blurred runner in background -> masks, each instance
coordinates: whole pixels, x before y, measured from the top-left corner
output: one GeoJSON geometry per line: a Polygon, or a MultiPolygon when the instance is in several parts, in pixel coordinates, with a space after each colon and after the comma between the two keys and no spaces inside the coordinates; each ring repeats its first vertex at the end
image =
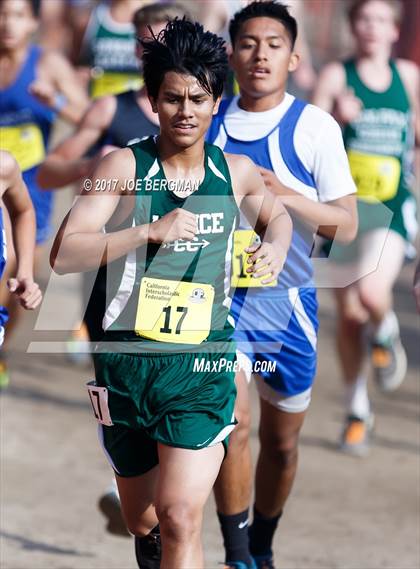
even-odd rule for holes
{"type": "Polygon", "coordinates": [[[392,0],[357,0],[351,6],[349,13],[350,24],[356,43],[355,57],[343,62],[330,63],[322,71],[314,97],[314,103],[334,114],[344,129],[344,138],[351,169],[358,191],[359,230],[357,239],[349,246],[333,246],[330,252],[332,284],[338,287],[335,291],[338,313],[337,347],[346,387],[346,418],[341,441],[342,451],[364,456],[368,451],[374,420],[367,392],[367,372],[364,366],[366,356],[370,358],[377,386],[384,392],[395,391],[404,379],[407,367],[406,355],[400,339],[398,320],[393,310],[392,290],[407,254],[412,254],[412,242],[417,230],[415,201],[411,192],[413,184],[413,170],[414,126],[418,139],[420,134],[418,109],[419,97],[419,70],[413,62],[392,58],[392,48],[398,38],[402,12],[402,3],[392,0]],[[371,348],[366,351],[366,337],[371,348]]]}
{"type": "MultiPolygon", "coordinates": [[[[30,42],[38,26],[39,3],[35,0],[0,0],[0,142],[1,148],[10,152],[18,163],[29,191],[36,212],[36,244],[35,269],[41,246],[47,241],[51,233],[52,193],[40,190],[36,181],[37,168],[44,159],[50,136],[51,128],[57,116],[61,117],[72,123],[78,123],[87,105],[87,97],[77,81],[73,68],[63,55],[56,52],[45,51],[30,42]]],[[[9,307],[10,319],[4,347],[5,348],[12,329],[16,325],[18,314],[18,306],[7,290],[5,283],[9,275],[15,271],[15,255],[10,246],[5,278],[0,287],[0,303],[9,307]]],[[[7,370],[2,353],[3,384],[7,382],[7,370]]],[[[9,232],[7,220],[5,233],[9,232]]]]}
{"type": "Polygon", "coordinates": [[[145,0],[110,0],[101,2],[93,8],[82,43],[79,64],[86,65],[90,68],[90,94],[94,99],[105,95],[116,94],[140,88],[142,82],[139,75],[140,66],[135,54],[135,29],[132,22],[135,11],[151,1],[145,0]]]}
{"type": "MultiPolygon", "coordinates": [[[[35,214],[27,189],[24,183],[17,163],[10,153],[0,150],[0,204],[3,202],[8,212],[11,222],[14,247],[18,261],[16,265],[16,270],[13,277],[8,280],[7,287],[23,308],[33,310],[40,304],[42,297],[41,291],[33,278],[33,271],[36,227],[35,214]]],[[[6,234],[3,223],[2,208],[0,206],[0,279],[3,275],[7,257],[7,251],[6,234]]],[[[5,327],[8,317],[7,310],[0,304],[0,347],[4,339],[5,327]]],[[[4,386],[0,378],[0,389],[4,386]]]]}
{"type": "Polygon", "coordinates": [[[73,64],[77,64],[84,33],[88,24],[90,15],[98,0],[41,0],[40,13],[39,44],[46,49],[60,50],[68,57],[73,64]]]}

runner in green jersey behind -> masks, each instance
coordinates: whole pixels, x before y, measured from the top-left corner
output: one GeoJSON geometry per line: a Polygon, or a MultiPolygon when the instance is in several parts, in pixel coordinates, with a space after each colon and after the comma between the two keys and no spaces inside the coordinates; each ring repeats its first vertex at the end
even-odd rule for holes
{"type": "Polygon", "coordinates": [[[111,0],[101,2],[93,8],[83,40],[81,51],[82,64],[87,64],[91,69],[90,93],[93,99],[108,95],[115,95],[130,90],[140,89],[142,82],[140,78],[138,62],[135,56],[135,29],[131,22],[133,14],[146,3],[139,0],[111,0]]]}
{"type": "Polygon", "coordinates": [[[350,21],[356,42],[356,57],[344,63],[330,63],[322,72],[313,102],[326,110],[335,112],[344,129],[344,139],[351,169],[358,191],[359,232],[355,241],[347,246],[333,245],[330,253],[332,277],[338,303],[338,349],[347,388],[347,416],[340,447],[347,452],[362,455],[368,451],[370,434],[373,424],[363,366],[365,354],[363,336],[365,324],[370,324],[371,354],[375,380],[382,391],[389,392],[398,388],[405,376],[407,365],[406,355],[400,340],[398,321],[392,309],[392,289],[416,231],[415,201],[411,193],[412,181],[412,162],[414,146],[413,124],[420,136],[419,117],[414,118],[419,99],[419,70],[413,62],[391,59],[392,46],[398,40],[398,25],[401,18],[401,4],[392,0],[356,0],[349,11],[350,21]]]}
{"type": "Polygon", "coordinates": [[[143,41],[144,78],[153,110],[159,114],[160,136],[111,153],[101,161],[86,189],[63,223],[52,250],[52,264],[58,273],[89,270],[108,263],[110,290],[104,324],[105,334],[95,353],[96,384],[89,387],[91,401],[100,424],[100,436],[115,472],[123,511],[129,529],[136,537],[136,553],[140,568],[187,568],[204,566],[200,538],[202,511],[224,457],[222,444],[234,426],[234,346],[230,339],[233,329],[229,317],[230,257],[239,206],[259,234],[261,242],[249,244],[249,271],[266,284],[278,278],[290,241],[291,221],[283,206],[266,189],[257,169],[247,157],[224,155],[222,151],[204,143],[204,136],[219,103],[228,64],[223,40],[186,20],[175,20],[155,39],[143,41]],[[159,520],[164,555],[160,566],[156,525],[159,520]],[[130,228],[118,229],[129,218],[130,228]]]}

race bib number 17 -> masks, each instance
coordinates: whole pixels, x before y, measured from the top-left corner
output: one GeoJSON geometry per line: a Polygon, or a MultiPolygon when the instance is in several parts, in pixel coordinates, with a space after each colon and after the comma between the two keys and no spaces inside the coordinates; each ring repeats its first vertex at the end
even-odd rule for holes
{"type": "Polygon", "coordinates": [[[135,327],[135,332],[139,335],[156,341],[192,344],[199,344],[207,338],[211,329],[212,311],[214,296],[214,288],[211,284],[177,281],[144,277],[141,283],[135,327]]]}

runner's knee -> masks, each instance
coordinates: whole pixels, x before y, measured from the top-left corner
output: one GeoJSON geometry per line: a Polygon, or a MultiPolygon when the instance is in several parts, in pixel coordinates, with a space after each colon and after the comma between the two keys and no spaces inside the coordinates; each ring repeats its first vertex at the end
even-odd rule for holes
{"type": "Polygon", "coordinates": [[[229,451],[233,448],[237,449],[239,448],[244,449],[247,445],[249,440],[251,421],[250,412],[248,408],[241,408],[243,409],[236,410],[235,413],[238,423],[229,438],[229,451]]]}
{"type": "Polygon", "coordinates": [[[272,432],[270,435],[261,437],[261,452],[269,456],[270,460],[276,463],[283,468],[288,468],[296,463],[298,454],[298,433],[286,437],[272,432]]]}
{"type": "Polygon", "coordinates": [[[186,541],[191,539],[191,536],[199,530],[201,514],[196,507],[189,503],[185,502],[179,502],[161,507],[157,506],[157,513],[162,534],[166,539],[170,539],[178,541],[186,541]]]}
{"type": "Polygon", "coordinates": [[[377,286],[361,286],[359,293],[360,300],[364,307],[371,313],[386,313],[389,308],[390,302],[390,293],[377,286]]]}
{"type": "Polygon", "coordinates": [[[124,515],[125,522],[128,530],[131,534],[140,538],[144,537],[150,533],[153,528],[144,520],[124,515]]]}
{"type": "Polygon", "coordinates": [[[346,312],[341,315],[340,322],[340,330],[346,337],[350,336],[353,337],[357,335],[360,331],[363,325],[366,321],[366,318],[362,317],[362,315],[355,312],[346,312]]]}

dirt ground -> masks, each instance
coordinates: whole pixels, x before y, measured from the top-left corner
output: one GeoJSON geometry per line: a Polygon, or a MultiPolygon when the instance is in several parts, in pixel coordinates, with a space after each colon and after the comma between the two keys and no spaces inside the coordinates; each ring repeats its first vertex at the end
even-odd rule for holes
{"type": "MultiPolygon", "coordinates": [[[[50,283],[47,301],[38,315],[27,315],[15,339],[10,361],[12,380],[10,387],[1,393],[1,476],[0,565],[2,569],[131,569],[136,567],[131,539],[112,536],[104,532],[104,521],[96,506],[98,497],[110,483],[111,472],[97,442],[96,429],[84,385],[92,376],[92,369],[69,365],[63,354],[27,353],[27,349],[38,349],[46,341],[61,345],[67,336],[68,322],[73,323],[79,306],[79,279],[73,276],[50,283]]],[[[276,564],[283,569],[417,569],[420,565],[419,537],[420,489],[419,374],[419,324],[410,290],[413,266],[405,268],[396,288],[396,307],[409,359],[409,369],[406,381],[396,393],[390,396],[381,395],[370,385],[376,420],[375,446],[368,460],[342,456],[335,448],[342,424],[341,387],[334,347],[333,302],[329,290],[320,290],[320,309],[319,370],[312,403],[303,432],[297,481],[275,540],[276,564]]],[[[211,498],[206,509],[204,532],[207,567],[216,569],[224,559],[214,505],[211,498]]],[[[252,442],[254,457],[257,451],[258,401],[253,388],[253,421],[252,442]]],[[[70,203],[71,195],[63,193],[59,197],[58,218],[70,203]]],[[[51,277],[44,263],[42,283],[45,287],[51,277]]]]}

